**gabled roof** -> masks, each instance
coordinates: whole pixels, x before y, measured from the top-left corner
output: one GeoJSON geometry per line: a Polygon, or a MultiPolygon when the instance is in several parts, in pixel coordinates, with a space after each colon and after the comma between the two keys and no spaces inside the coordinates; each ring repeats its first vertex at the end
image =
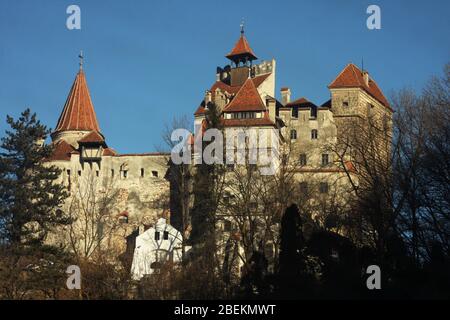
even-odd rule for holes
{"type": "Polygon", "coordinates": [[[357,66],[350,62],[343,70],[333,81],[328,87],[330,89],[334,88],[338,88],[357,87],[364,89],[367,93],[377,100],[382,104],[390,109],[390,105],[380,89],[374,80],[370,78],[368,87],[364,80],[363,73],[357,66]]]}
{"type": "Polygon", "coordinates": [[[113,149],[108,147],[103,150],[103,156],[116,156],[118,155],[116,151],[113,149]]]}
{"type": "Polygon", "coordinates": [[[241,35],[239,39],[232,50],[226,57],[232,60],[233,60],[234,57],[245,56],[249,56],[249,58],[253,60],[257,59],[257,58],[250,46],[246,38],[242,32],[241,35]]]}
{"type": "Polygon", "coordinates": [[[236,95],[228,105],[224,108],[223,112],[233,112],[256,111],[262,111],[266,110],[266,107],[262,100],[260,95],[253,81],[249,77],[244,83],[236,94],[236,95]]]}
{"type": "MultiPolygon", "coordinates": [[[[230,94],[235,94],[239,91],[242,86],[232,86],[225,83],[221,81],[216,81],[212,86],[210,90],[211,92],[212,100],[216,99],[215,98],[216,89],[220,89],[220,90],[228,92],[230,94]]],[[[251,78],[256,88],[258,88],[271,74],[272,73],[269,73],[261,75],[251,78]]],[[[204,100],[203,100],[197,109],[194,114],[196,116],[204,114],[206,110],[204,100]]]]}
{"type": "Polygon", "coordinates": [[[105,140],[103,136],[99,133],[95,131],[92,131],[80,140],[79,139],[78,143],[100,143],[104,144],[105,142],[105,140]]]}
{"type": "Polygon", "coordinates": [[[302,97],[300,98],[290,102],[283,106],[281,107],[284,108],[291,108],[295,107],[304,108],[317,108],[317,105],[314,104],[304,97],[302,97]]]}
{"type": "Polygon", "coordinates": [[[72,86],[62,112],[58,120],[55,132],[66,131],[100,131],[93,105],[83,70],[80,70],[78,73],[72,86]]]}
{"type": "Polygon", "coordinates": [[[47,157],[46,161],[70,161],[71,155],[73,153],[77,153],[77,152],[74,147],[65,141],[65,140],[62,139],[60,140],[54,144],[54,147],[52,155],[48,158],[47,157]]]}

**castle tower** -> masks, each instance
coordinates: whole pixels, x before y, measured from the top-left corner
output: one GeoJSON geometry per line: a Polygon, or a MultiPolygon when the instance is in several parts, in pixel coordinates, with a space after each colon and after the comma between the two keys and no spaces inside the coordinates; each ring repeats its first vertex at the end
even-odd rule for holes
{"type": "Polygon", "coordinates": [[[83,57],[84,56],[80,55],[80,68],[77,74],[66,101],[62,112],[58,120],[55,131],[50,135],[54,143],[63,140],[74,147],[76,149],[78,149],[78,142],[85,137],[93,132],[94,132],[103,140],[104,138],[100,131],[92,101],[90,95],[82,65],[83,57]]]}
{"type": "Polygon", "coordinates": [[[252,67],[252,62],[257,59],[257,58],[250,46],[244,34],[243,24],[241,24],[241,33],[240,37],[231,51],[226,57],[234,63],[234,66],[231,68],[230,73],[231,78],[230,83],[231,86],[239,86],[243,84],[250,75],[252,67]]]}

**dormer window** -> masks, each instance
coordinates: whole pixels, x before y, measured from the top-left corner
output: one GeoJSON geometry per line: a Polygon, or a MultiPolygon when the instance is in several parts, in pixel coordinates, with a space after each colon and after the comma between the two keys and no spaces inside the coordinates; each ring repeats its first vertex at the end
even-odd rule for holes
{"type": "Polygon", "coordinates": [[[80,140],[78,142],[80,146],[80,160],[83,162],[97,162],[101,161],[101,158],[103,154],[103,151],[107,146],[102,135],[96,131],[92,131],[87,135],[80,140]]]}

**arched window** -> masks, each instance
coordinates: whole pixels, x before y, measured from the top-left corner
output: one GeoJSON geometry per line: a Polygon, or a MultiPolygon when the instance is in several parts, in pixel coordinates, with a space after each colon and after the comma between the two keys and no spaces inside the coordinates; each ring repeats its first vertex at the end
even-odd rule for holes
{"type": "Polygon", "coordinates": [[[311,139],[317,139],[318,137],[318,131],[316,129],[312,129],[314,130],[311,130],[311,139]]]}
{"type": "Polygon", "coordinates": [[[297,131],[294,129],[293,128],[290,132],[290,136],[291,140],[293,140],[297,139],[297,131]]]}

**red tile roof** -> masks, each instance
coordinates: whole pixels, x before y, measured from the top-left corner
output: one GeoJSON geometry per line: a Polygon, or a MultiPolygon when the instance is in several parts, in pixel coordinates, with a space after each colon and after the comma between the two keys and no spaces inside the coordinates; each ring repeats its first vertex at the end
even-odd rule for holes
{"type": "Polygon", "coordinates": [[[241,34],[240,38],[239,38],[231,52],[227,55],[226,56],[227,58],[232,59],[233,57],[240,56],[248,55],[252,58],[257,60],[257,58],[244,35],[245,34],[241,34]]]}
{"type": "MultiPolygon", "coordinates": [[[[230,94],[235,94],[239,91],[242,86],[231,86],[221,81],[216,81],[212,86],[210,90],[212,95],[212,98],[214,101],[215,97],[215,92],[218,87],[220,90],[228,92],[230,94]]],[[[269,73],[251,78],[256,88],[258,88],[271,74],[272,73],[269,73]]],[[[204,114],[206,110],[205,107],[204,101],[202,101],[202,102],[195,112],[194,115],[200,115],[204,114]]]]}
{"type": "Polygon", "coordinates": [[[78,153],[73,146],[69,144],[64,140],[61,139],[54,144],[54,147],[52,155],[48,158],[47,157],[46,161],[70,161],[71,155],[73,153],[78,153]]]}
{"type": "Polygon", "coordinates": [[[224,108],[223,112],[233,112],[256,111],[263,111],[267,109],[253,81],[249,77],[244,83],[230,103],[224,108]]]}
{"type": "Polygon", "coordinates": [[[92,131],[80,140],[77,142],[82,143],[104,143],[105,141],[103,136],[99,133],[95,131],[92,131]]]}
{"type": "Polygon", "coordinates": [[[63,111],[59,118],[55,131],[56,132],[73,130],[76,131],[100,131],[93,105],[91,99],[85,76],[83,70],[80,70],[77,75],[71,89],[63,109],[63,111]]]}
{"type": "Polygon", "coordinates": [[[114,149],[107,147],[109,148],[105,148],[103,151],[103,156],[116,156],[117,154],[117,153],[114,149]]]}
{"type": "Polygon", "coordinates": [[[378,86],[374,80],[370,78],[368,87],[365,83],[362,71],[358,67],[352,63],[349,63],[344,69],[333,81],[328,87],[333,88],[358,87],[363,89],[374,98],[384,105],[386,107],[392,110],[387,100],[378,86]]]}
{"type": "Polygon", "coordinates": [[[300,98],[290,102],[285,105],[287,107],[300,105],[309,103],[311,102],[306,99],[307,98],[302,97],[300,98]]]}

